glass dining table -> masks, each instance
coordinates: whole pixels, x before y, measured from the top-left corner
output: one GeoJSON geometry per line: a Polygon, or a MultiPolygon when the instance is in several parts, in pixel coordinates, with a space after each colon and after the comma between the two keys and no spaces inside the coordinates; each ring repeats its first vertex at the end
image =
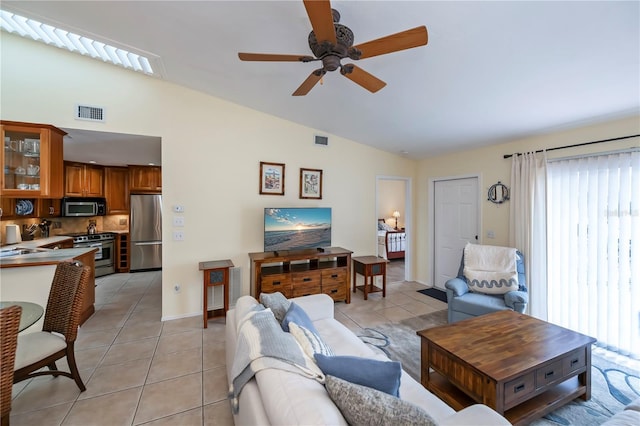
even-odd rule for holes
{"type": "Polygon", "coordinates": [[[44,312],[44,308],[38,304],[30,302],[22,301],[0,301],[0,309],[15,305],[22,307],[22,311],[20,319],[19,327],[19,331],[22,331],[34,324],[41,318],[44,312]]]}

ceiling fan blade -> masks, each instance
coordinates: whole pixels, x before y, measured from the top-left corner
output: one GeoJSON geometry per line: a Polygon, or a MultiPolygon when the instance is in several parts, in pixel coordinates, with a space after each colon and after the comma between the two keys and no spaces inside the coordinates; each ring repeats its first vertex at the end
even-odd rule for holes
{"type": "Polygon", "coordinates": [[[310,21],[317,40],[320,43],[327,41],[335,45],[337,43],[330,1],[328,0],[304,0],[304,4],[310,21]]]}
{"type": "Polygon", "coordinates": [[[377,92],[385,86],[386,86],[386,83],[376,77],[353,64],[347,64],[342,66],[341,70],[341,74],[348,78],[359,85],[373,93],[377,92]]]}
{"type": "Polygon", "coordinates": [[[358,59],[362,59],[416,47],[426,45],[428,41],[428,35],[426,26],[421,26],[364,43],[353,47],[363,52],[358,59]]]}
{"type": "Polygon", "coordinates": [[[291,96],[304,96],[313,88],[326,72],[325,70],[321,68],[312,72],[307,78],[298,88],[291,96]]]}
{"type": "Polygon", "coordinates": [[[307,55],[297,55],[275,54],[248,53],[238,53],[239,59],[243,61],[279,61],[302,62],[309,62],[315,60],[315,58],[307,55]]]}

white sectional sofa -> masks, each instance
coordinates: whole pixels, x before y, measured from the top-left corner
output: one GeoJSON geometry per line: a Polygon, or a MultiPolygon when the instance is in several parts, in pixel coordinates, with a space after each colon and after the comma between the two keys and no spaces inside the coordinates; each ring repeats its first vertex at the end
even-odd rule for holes
{"type": "MultiPolygon", "coordinates": [[[[329,396],[324,385],[315,380],[284,370],[270,368],[259,371],[241,390],[238,400],[238,411],[234,416],[235,425],[343,425],[347,423],[341,412],[329,396]]],[[[320,294],[290,299],[304,309],[323,340],[332,350],[335,355],[347,355],[390,361],[383,355],[376,353],[347,328],[334,318],[334,301],[327,295],[320,294]]],[[[510,425],[507,420],[487,406],[478,404],[457,412],[431,393],[402,370],[399,392],[400,399],[410,402],[422,408],[440,425],[510,425]]],[[[237,324],[258,301],[249,296],[243,296],[238,302],[235,309],[228,311],[226,319],[226,356],[227,374],[230,386],[233,379],[231,371],[234,363],[238,335],[237,324]]]]}

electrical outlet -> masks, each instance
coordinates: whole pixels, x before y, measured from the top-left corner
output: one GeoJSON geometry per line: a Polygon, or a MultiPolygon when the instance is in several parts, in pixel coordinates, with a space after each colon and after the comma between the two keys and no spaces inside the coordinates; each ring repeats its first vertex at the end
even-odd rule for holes
{"type": "Polygon", "coordinates": [[[184,221],[184,216],[175,216],[173,219],[173,225],[177,227],[184,227],[185,222],[184,221]]]}
{"type": "Polygon", "coordinates": [[[174,286],[174,293],[176,294],[180,294],[181,292],[181,285],[176,283],[174,286]]]}
{"type": "Polygon", "coordinates": [[[495,232],[492,230],[488,230],[487,233],[487,237],[491,239],[494,239],[495,237],[495,232]]]}
{"type": "Polygon", "coordinates": [[[119,225],[127,225],[127,220],[126,218],[123,218],[119,219],[119,225]]]}
{"type": "Polygon", "coordinates": [[[175,213],[180,213],[184,212],[184,206],[179,204],[175,205],[174,205],[173,209],[175,213]]]}
{"type": "Polygon", "coordinates": [[[173,240],[176,241],[183,241],[185,237],[183,231],[173,231],[173,240]]]}

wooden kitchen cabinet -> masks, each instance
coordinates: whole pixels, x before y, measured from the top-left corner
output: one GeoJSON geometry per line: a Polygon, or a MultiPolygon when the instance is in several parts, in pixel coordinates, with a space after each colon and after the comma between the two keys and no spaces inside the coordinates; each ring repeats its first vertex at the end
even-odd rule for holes
{"type": "Polygon", "coordinates": [[[41,218],[54,217],[61,217],[61,199],[38,199],[37,202],[37,216],[41,218]]]}
{"type": "Polygon", "coordinates": [[[130,268],[129,245],[129,233],[119,233],[116,237],[116,260],[115,264],[116,272],[120,273],[124,273],[129,272],[130,268]]]}
{"type": "Polygon", "coordinates": [[[0,154],[0,162],[3,166],[3,172],[0,176],[0,195],[4,198],[62,198],[64,191],[63,136],[67,133],[51,125],[0,120],[1,135],[4,147],[0,154]]]}
{"type": "Polygon", "coordinates": [[[11,219],[15,217],[15,205],[16,199],[7,197],[3,197],[0,201],[1,211],[1,217],[0,215],[1,220],[6,220],[11,219]]]}
{"type": "Polygon", "coordinates": [[[106,200],[107,214],[129,214],[129,170],[125,167],[105,167],[104,172],[104,191],[106,200]]]}
{"type": "Polygon", "coordinates": [[[104,180],[104,167],[90,164],[70,162],[64,162],[65,168],[65,196],[74,197],[104,197],[104,192],[103,188],[104,180]]]}
{"type": "Polygon", "coordinates": [[[161,193],[162,187],[161,167],[157,166],[137,166],[129,165],[129,185],[131,193],[161,193]]]}

